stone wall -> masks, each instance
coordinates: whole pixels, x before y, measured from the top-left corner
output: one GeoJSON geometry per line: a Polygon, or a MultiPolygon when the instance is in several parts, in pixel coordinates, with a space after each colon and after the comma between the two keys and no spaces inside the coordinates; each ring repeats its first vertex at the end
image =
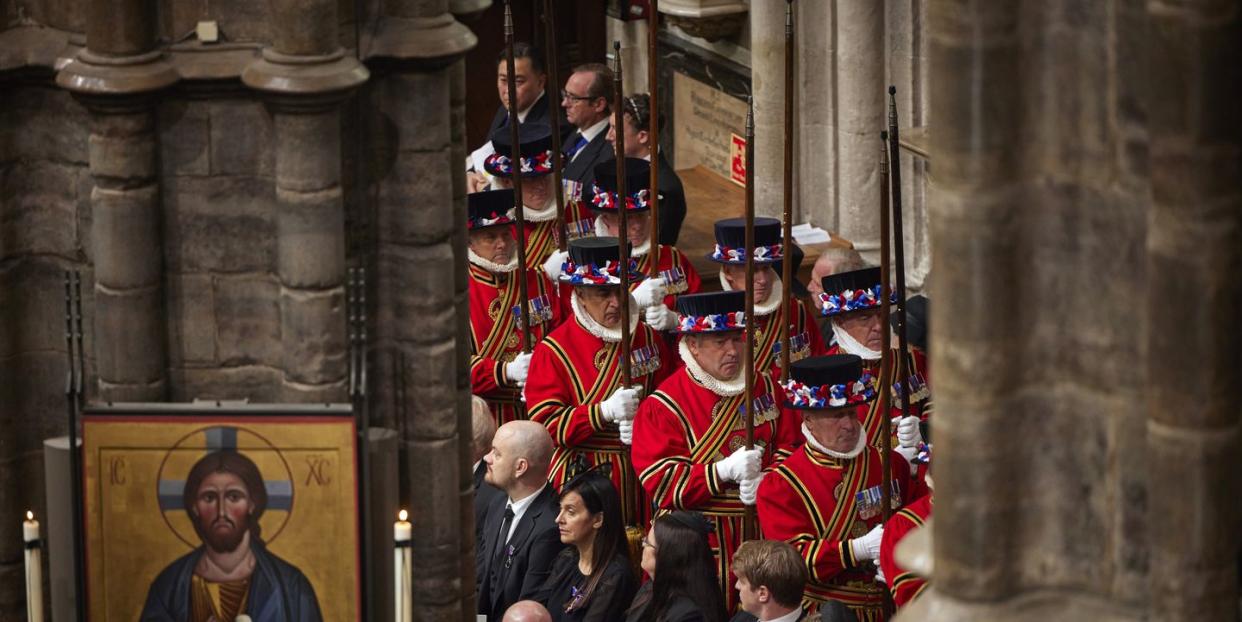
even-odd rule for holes
{"type": "MultiPolygon", "coordinates": [[[[429,270],[422,260],[437,257],[448,269],[464,261],[463,237],[454,235],[465,215],[459,167],[463,117],[462,55],[476,39],[450,16],[447,0],[364,2],[362,63],[356,59],[354,1],[275,0],[271,2],[0,0],[0,245],[0,622],[23,619],[22,554],[17,526],[26,507],[43,514],[41,440],[65,433],[63,270],[82,268],[89,399],[248,399],[253,402],[345,401],[343,282],[345,261],[370,267],[373,421],[403,430],[405,444],[435,458],[443,486],[406,491],[408,508],[444,508],[446,516],[419,516],[419,576],[446,576],[421,585],[419,619],[457,619],[472,611],[471,588],[473,538],[463,537],[462,516],[471,516],[467,442],[470,406],[454,311],[466,303],[453,281],[428,278],[463,270],[429,270]],[[186,37],[198,20],[218,19],[222,43],[208,46],[186,37]],[[384,272],[380,240],[400,236],[403,270],[384,272]],[[441,309],[442,328],[434,331],[412,320],[418,305],[441,309]],[[385,372],[396,348],[411,352],[409,373],[402,379],[385,372]],[[379,288],[405,295],[406,306],[385,306],[379,288]],[[450,112],[450,75],[460,83],[450,112]],[[374,225],[381,214],[391,226],[380,235],[374,225]],[[438,384],[425,378],[429,369],[441,370],[438,384]],[[434,413],[422,406],[432,401],[444,402],[434,413]],[[100,52],[120,62],[99,64],[100,52]],[[366,65],[383,67],[369,79],[366,65]],[[409,106],[411,93],[426,105],[409,106]]],[[[457,3],[475,11],[486,3],[457,3]]]]}

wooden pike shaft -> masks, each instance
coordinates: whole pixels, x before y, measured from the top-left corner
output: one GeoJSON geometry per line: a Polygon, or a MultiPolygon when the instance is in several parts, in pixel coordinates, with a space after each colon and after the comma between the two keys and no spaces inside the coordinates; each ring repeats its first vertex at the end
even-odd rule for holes
{"type": "Polygon", "coordinates": [[[904,258],[904,242],[902,224],[902,203],[899,146],[898,121],[895,97],[896,90],[894,86],[889,86],[890,101],[889,110],[889,161],[891,189],[891,203],[897,302],[897,333],[899,345],[899,355],[896,367],[896,380],[901,383],[901,398],[902,418],[911,416],[911,406],[909,398],[909,352],[906,328],[906,301],[904,258]]]}
{"type": "Polygon", "coordinates": [[[625,138],[622,130],[623,116],[622,60],[619,40],[614,42],[614,102],[613,119],[617,182],[617,203],[619,215],[618,246],[619,265],[621,326],[620,360],[622,372],[622,386],[628,387],[632,381],[631,366],[631,338],[629,321],[630,315],[629,274],[630,248],[628,242],[628,214],[625,169],[625,138]]]}
{"type": "Polygon", "coordinates": [[[792,0],[787,0],[785,34],[784,121],[783,197],[782,274],[783,298],[779,317],[781,321],[780,332],[781,344],[780,359],[781,379],[782,383],[789,380],[790,352],[790,326],[795,317],[792,305],[792,230],[793,156],[792,149],[793,141],[794,63],[793,55],[794,49],[792,0]]]}
{"type": "Polygon", "coordinates": [[[881,489],[882,515],[886,523],[891,514],[892,479],[891,468],[891,422],[889,417],[891,396],[892,362],[891,337],[889,326],[890,307],[887,303],[891,292],[890,279],[890,199],[887,147],[887,132],[881,132],[880,173],[880,241],[882,290],[880,311],[882,327],[881,367],[879,384],[878,409],[882,414],[881,427],[881,454],[883,485],[881,489]]]}
{"type": "Polygon", "coordinates": [[[558,50],[556,40],[555,15],[553,8],[554,0],[544,0],[545,35],[547,43],[547,67],[549,87],[545,88],[545,96],[551,109],[549,116],[553,157],[553,190],[556,200],[558,233],[557,244],[559,251],[565,251],[567,246],[567,227],[565,211],[565,201],[563,183],[563,158],[561,148],[560,121],[560,110],[552,104],[559,99],[558,50]]]}
{"type": "Polygon", "coordinates": [[[659,242],[660,223],[659,216],[659,157],[658,56],[657,45],[658,23],[658,0],[650,0],[648,23],[648,74],[649,96],[649,127],[648,131],[650,148],[650,214],[650,249],[651,256],[649,276],[655,279],[659,274],[660,247],[659,242]]]}
{"type": "Polygon", "coordinates": [[[525,217],[523,206],[520,155],[520,141],[517,100],[513,20],[510,0],[505,0],[504,31],[506,46],[506,61],[508,92],[508,108],[511,144],[510,161],[512,183],[515,195],[514,204],[516,221],[518,260],[518,274],[513,277],[518,279],[520,302],[520,314],[522,326],[522,353],[531,352],[532,340],[527,278],[525,217]]]}
{"type": "MultiPolygon", "coordinates": [[[[754,184],[753,156],[754,136],[753,98],[748,97],[748,107],[745,124],[746,153],[745,151],[746,185],[744,242],[746,284],[745,297],[745,323],[744,374],[745,384],[743,405],[746,429],[746,449],[755,448],[754,377],[754,348],[756,323],[754,319],[754,184]]],[[[743,540],[754,539],[756,532],[756,512],[753,504],[745,507],[745,521],[743,527],[743,540]]]]}

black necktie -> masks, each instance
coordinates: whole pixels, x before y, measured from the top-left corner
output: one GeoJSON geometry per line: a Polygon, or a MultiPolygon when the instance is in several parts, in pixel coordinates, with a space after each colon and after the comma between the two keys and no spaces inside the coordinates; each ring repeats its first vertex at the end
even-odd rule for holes
{"type": "Polygon", "coordinates": [[[498,560],[501,556],[508,538],[511,523],[514,517],[514,513],[511,505],[507,505],[501,525],[499,533],[497,535],[496,544],[493,551],[493,558],[498,560]]]}

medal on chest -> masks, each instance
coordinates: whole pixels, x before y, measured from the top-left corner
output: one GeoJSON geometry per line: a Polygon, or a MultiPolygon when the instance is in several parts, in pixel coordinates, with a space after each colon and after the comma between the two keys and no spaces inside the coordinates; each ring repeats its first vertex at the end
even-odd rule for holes
{"type": "MultiPolygon", "coordinates": [[[[930,395],[930,391],[924,378],[921,374],[917,372],[908,378],[909,391],[912,405],[925,399],[930,395]]],[[[901,408],[903,403],[901,399],[902,391],[902,382],[898,381],[892,384],[892,401],[894,408],[901,408]]]]}
{"type": "Polygon", "coordinates": [[[631,374],[636,377],[650,374],[659,369],[661,362],[659,355],[659,351],[654,345],[649,345],[632,350],[631,358],[631,374]]]}
{"type": "Polygon", "coordinates": [[[676,295],[684,292],[688,290],[688,285],[684,270],[677,267],[673,267],[669,269],[660,271],[659,274],[663,281],[666,295],[676,295]]]}
{"type": "MultiPolygon", "coordinates": [[[[882,485],[877,485],[855,493],[855,509],[860,520],[869,520],[881,514],[883,505],[883,498],[882,485]]],[[[894,511],[900,507],[900,491],[897,481],[893,480],[891,484],[892,495],[890,499],[890,506],[894,511]]]]}
{"type": "MultiPolygon", "coordinates": [[[[550,300],[547,295],[539,295],[529,300],[528,306],[530,319],[533,325],[541,325],[551,320],[553,312],[550,300]]],[[[515,321],[520,330],[522,326],[522,319],[521,304],[513,306],[512,311],[515,321]]]]}
{"type": "MultiPolygon", "coordinates": [[[[790,362],[795,362],[806,358],[810,353],[810,339],[808,333],[804,332],[790,335],[790,362]]],[[[782,349],[782,343],[778,339],[773,346],[773,354],[778,357],[782,349]]]]}

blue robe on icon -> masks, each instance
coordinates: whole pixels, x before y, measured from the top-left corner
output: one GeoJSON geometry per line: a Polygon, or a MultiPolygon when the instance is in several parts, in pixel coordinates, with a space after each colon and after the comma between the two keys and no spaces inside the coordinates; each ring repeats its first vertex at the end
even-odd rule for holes
{"type": "MultiPolygon", "coordinates": [[[[322,622],[322,617],[313,588],[302,572],[292,565],[269,552],[260,540],[252,538],[250,546],[256,562],[250,581],[245,614],[255,622],[322,622]]],[[[141,622],[184,622],[189,620],[191,612],[191,578],[193,571],[204,552],[201,546],[167,566],[152,583],[140,618],[141,622]]]]}

